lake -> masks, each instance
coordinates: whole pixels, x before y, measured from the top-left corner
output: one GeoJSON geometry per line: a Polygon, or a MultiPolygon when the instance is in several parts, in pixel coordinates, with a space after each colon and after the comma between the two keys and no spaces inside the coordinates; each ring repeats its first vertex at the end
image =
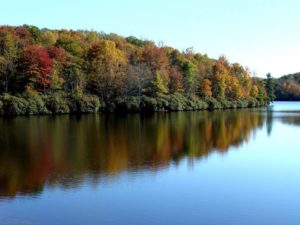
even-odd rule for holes
{"type": "Polygon", "coordinates": [[[275,225],[300,224],[300,150],[299,146],[300,130],[300,102],[277,102],[267,108],[196,112],[160,113],[148,115],[131,114],[127,115],[98,115],[0,118],[0,225],[68,225],[97,224],[114,225],[133,224],[146,225],[159,224],[252,225],[275,225]]]}

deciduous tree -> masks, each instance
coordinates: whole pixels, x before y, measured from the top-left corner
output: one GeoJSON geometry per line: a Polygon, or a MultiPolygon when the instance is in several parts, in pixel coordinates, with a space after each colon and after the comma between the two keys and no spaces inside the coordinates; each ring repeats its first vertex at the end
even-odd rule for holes
{"type": "Polygon", "coordinates": [[[51,75],[53,62],[49,55],[47,51],[44,47],[37,45],[31,45],[27,46],[19,60],[19,66],[22,76],[20,80],[21,89],[27,88],[34,89],[42,91],[49,87],[51,83],[51,75]]]}

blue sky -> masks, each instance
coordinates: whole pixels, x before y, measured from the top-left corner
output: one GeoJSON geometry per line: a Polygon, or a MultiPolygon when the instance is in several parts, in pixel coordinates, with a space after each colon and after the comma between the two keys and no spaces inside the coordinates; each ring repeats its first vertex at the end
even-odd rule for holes
{"type": "Polygon", "coordinates": [[[41,28],[45,27],[50,28],[85,29],[115,33],[126,36],[132,35],[157,42],[161,41],[165,44],[182,50],[192,46],[198,52],[207,54],[211,57],[216,58],[224,54],[231,62],[238,62],[248,67],[259,76],[263,76],[269,71],[276,77],[285,74],[300,71],[300,12],[300,0],[253,0],[249,1],[235,0],[154,0],[150,1],[136,0],[55,0],[1,0],[0,25],[17,25],[28,24],[35,25],[41,28]]]}

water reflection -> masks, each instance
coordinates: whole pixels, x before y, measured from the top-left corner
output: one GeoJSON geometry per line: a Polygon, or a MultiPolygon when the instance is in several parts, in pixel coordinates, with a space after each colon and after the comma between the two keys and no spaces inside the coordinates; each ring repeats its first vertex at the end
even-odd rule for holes
{"type": "Polygon", "coordinates": [[[300,112],[296,115],[298,116],[293,115],[295,116],[285,116],[281,117],[281,121],[285,124],[292,125],[300,126],[300,112]]]}
{"type": "Polygon", "coordinates": [[[131,115],[122,117],[97,115],[89,115],[80,117],[70,116],[0,119],[0,196],[6,198],[13,197],[19,194],[26,194],[35,195],[41,192],[45,186],[60,186],[64,188],[76,187],[87,177],[92,178],[93,182],[99,183],[103,177],[114,176],[123,171],[138,171],[143,169],[158,170],[172,163],[179,163],[181,159],[187,157],[192,160],[204,157],[215,151],[223,154],[232,146],[238,146],[249,139],[252,132],[263,126],[267,116],[261,113],[255,113],[248,110],[238,110],[236,111],[214,112],[173,113],[169,114],[157,114],[149,116],[131,115]]]}
{"type": "MultiPolygon", "coordinates": [[[[268,108],[267,113],[269,119],[267,120],[272,120],[267,123],[268,125],[269,123],[271,127],[272,126],[274,117],[275,118],[278,118],[282,123],[290,125],[294,125],[299,126],[300,124],[300,102],[276,102],[268,108]]],[[[269,129],[272,130],[272,127],[269,129]]]]}

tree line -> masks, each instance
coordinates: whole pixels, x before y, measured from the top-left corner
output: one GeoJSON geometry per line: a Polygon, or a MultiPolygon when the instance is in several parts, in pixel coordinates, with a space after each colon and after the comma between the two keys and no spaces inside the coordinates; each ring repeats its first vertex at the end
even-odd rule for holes
{"type": "Polygon", "coordinates": [[[114,34],[108,34],[91,31],[56,30],[40,29],[34,26],[23,25],[15,27],[11,26],[0,26],[0,115],[48,114],[107,111],[124,111],[128,112],[151,111],[170,111],[229,108],[254,107],[267,105],[272,99],[268,92],[266,82],[262,79],[251,77],[248,69],[237,63],[230,63],[223,55],[218,59],[212,59],[207,56],[194,52],[192,48],[182,51],[166,46],[159,46],[151,41],[138,39],[134,37],[124,37],[114,34]]]}
{"type": "Polygon", "coordinates": [[[275,83],[276,87],[275,89],[276,93],[276,100],[293,101],[300,101],[300,73],[296,73],[294,74],[287,75],[280,77],[282,78],[277,79],[275,83]]]}

